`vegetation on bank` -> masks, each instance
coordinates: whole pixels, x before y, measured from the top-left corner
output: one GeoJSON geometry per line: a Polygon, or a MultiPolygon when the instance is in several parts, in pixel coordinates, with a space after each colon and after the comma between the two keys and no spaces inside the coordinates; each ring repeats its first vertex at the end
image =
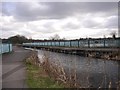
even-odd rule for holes
{"type": "MultiPolygon", "coordinates": [[[[99,86],[95,86],[96,84],[89,82],[90,78],[89,74],[84,73],[80,73],[84,75],[84,77],[83,77],[85,81],[86,82],[81,83],[78,79],[78,78],[80,74],[77,73],[76,66],[76,62],[74,63],[73,68],[69,70],[65,69],[64,68],[60,62],[59,59],[55,62],[50,62],[49,53],[44,53],[43,57],[40,59],[39,60],[36,53],[33,53],[30,57],[26,59],[27,75],[27,83],[30,88],[96,88],[101,89],[105,87],[104,84],[105,82],[103,81],[107,78],[105,77],[106,75],[106,69],[103,75],[103,79],[99,80],[99,86]],[[69,73],[66,72],[69,71],[69,73]],[[85,83],[87,84],[84,84],[85,83]]],[[[106,85],[107,88],[109,89],[113,88],[112,82],[110,81],[108,81],[106,85]]],[[[118,81],[116,84],[116,89],[120,90],[119,89],[120,87],[120,83],[118,81]]],[[[90,68],[90,62],[89,62],[85,65],[90,68]]],[[[90,70],[88,69],[87,69],[88,71],[90,70]]],[[[105,69],[105,66],[104,67],[105,69]]]]}
{"type": "MultiPolygon", "coordinates": [[[[33,64],[32,62],[28,61],[26,62],[27,74],[27,83],[29,88],[63,88],[63,85],[60,85],[47,75],[47,74],[42,67],[43,66],[39,66],[39,67],[33,64]]],[[[29,59],[30,61],[30,58],[29,59]]]]}

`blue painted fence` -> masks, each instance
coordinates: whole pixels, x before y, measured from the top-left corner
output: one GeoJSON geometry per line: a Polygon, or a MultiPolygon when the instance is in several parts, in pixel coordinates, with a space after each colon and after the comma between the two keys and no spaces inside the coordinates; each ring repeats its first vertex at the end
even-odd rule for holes
{"type": "Polygon", "coordinates": [[[7,53],[12,51],[12,44],[0,44],[0,54],[7,53]]]}
{"type": "Polygon", "coordinates": [[[44,41],[35,42],[27,43],[23,43],[23,46],[55,46],[70,47],[90,47],[88,48],[93,47],[100,47],[104,48],[119,47],[120,49],[120,38],[114,38],[116,39],[112,38],[110,39],[108,38],[104,39],[90,39],[76,40],[62,40],[50,41],[52,40],[44,41]]]}

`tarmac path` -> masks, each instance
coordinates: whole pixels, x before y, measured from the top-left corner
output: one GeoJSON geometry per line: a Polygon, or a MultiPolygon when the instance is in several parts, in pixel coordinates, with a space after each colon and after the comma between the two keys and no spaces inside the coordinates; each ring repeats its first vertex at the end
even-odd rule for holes
{"type": "Polygon", "coordinates": [[[29,50],[25,50],[24,48],[15,46],[13,48],[13,52],[5,54],[2,55],[2,88],[28,88],[26,82],[26,68],[24,62],[24,61],[31,53],[31,51],[29,50]]]}

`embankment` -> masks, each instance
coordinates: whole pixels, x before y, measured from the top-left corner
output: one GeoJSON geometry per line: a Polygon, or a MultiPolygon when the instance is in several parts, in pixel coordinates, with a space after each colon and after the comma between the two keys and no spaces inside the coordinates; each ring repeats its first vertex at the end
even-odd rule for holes
{"type": "Polygon", "coordinates": [[[55,81],[52,77],[51,79],[50,77],[46,71],[44,69],[40,63],[38,57],[37,56],[37,52],[33,51],[30,57],[27,58],[25,62],[26,64],[26,68],[27,78],[26,82],[27,82],[29,88],[63,88],[63,85],[56,82],[55,81]]]}

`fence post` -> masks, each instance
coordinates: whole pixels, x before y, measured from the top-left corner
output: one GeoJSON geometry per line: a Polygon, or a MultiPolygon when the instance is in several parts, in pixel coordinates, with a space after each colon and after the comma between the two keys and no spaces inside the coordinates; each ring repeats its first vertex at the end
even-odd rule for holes
{"type": "Polygon", "coordinates": [[[51,46],[50,44],[51,47],[52,45],[52,41],[50,41],[51,46]]]}
{"type": "Polygon", "coordinates": [[[78,48],[79,46],[79,39],[78,41],[78,48]]]}
{"type": "Polygon", "coordinates": [[[10,41],[8,41],[8,46],[9,44],[8,49],[9,47],[9,53],[10,51],[10,41]]]}
{"type": "Polygon", "coordinates": [[[65,46],[65,40],[64,42],[64,48],[65,46]]]}
{"type": "Polygon", "coordinates": [[[59,43],[59,48],[60,46],[60,40],[58,41],[59,43]]]}
{"type": "Polygon", "coordinates": [[[90,41],[88,37],[88,48],[90,48],[90,41]]]}
{"type": "Polygon", "coordinates": [[[105,47],[105,37],[104,39],[104,49],[105,47]]]}
{"type": "Polygon", "coordinates": [[[71,39],[70,41],[70,48],[71,46],[71,39]]]}

